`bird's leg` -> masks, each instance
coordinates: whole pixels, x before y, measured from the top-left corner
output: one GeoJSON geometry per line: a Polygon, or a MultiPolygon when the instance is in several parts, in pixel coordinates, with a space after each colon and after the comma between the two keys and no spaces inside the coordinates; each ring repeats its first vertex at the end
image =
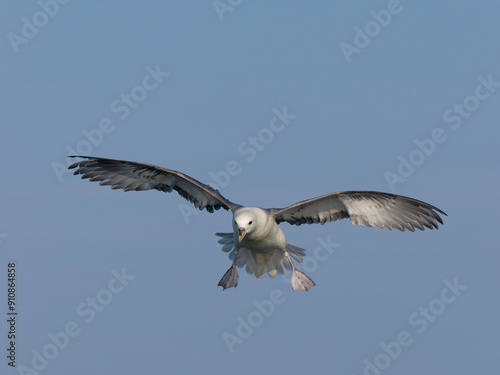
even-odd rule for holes
{"type": "Polygon", "coordinates": [[[291,286],[293,291],[299,290],[304,291],[308,291],[311,287],[316,285],[313,280],[309,278],[306,274],[298,270],[293,263],[287,251],[285,251],[285,257],[288,261],[292,267],[291,286]]]}
{"type": "Polygon", "coordinates": [[[238,254],[238,250],[234,250],[234,254],[235,254],[232,265],[224,275],[221,279],[218,284],[218,286],[222,286],[224,290],[228,288],[235,287],[238,285],[239,275],[236,266],[236,262],[238,254]]]}

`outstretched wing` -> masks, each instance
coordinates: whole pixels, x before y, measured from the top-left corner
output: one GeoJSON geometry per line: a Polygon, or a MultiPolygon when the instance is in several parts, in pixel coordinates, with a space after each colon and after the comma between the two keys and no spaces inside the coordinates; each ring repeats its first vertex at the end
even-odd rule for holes
{"type": "Polygon", "coordinates": [[[154,189],[165,192],[177,191],[183,197],[194,204],[199,210],[206,209],[210,212],[222,208],[234,211],[239,205],[231,202],[222,196],[219,191],[188,176],[179,172],[148,164],[142,163],[118,160],[84,156],[69,156],[84,158],[89,160],[79,161],[69,166],[69,169],[78,168],[74,173],[76,175],[81,174],[83,179],[88,179],[91,181],[100,181],[100,185],[111,185],[111,189],[122,189],[125,191],[142,191],[154,189]]]}
{"type": "Polygon", "coordinates": [[[427,203],[407,197],[382,192],[364,191],[347,191],[345,192],[338,192],[300,202],[285,208],[271,210],[277,223],[285,221],[291,224],[300,225],[306,223],[323,223],[349,218],[353,224],[358,224],[370,227],[374,226],[391,230],[395,228],[402,231],[406,229],[413,231],[417,228],[424,231],[424,227],[431,229],[438,228],[437,222],[444,224],[437,212],[446,215],[443,211],[427,203]]]}

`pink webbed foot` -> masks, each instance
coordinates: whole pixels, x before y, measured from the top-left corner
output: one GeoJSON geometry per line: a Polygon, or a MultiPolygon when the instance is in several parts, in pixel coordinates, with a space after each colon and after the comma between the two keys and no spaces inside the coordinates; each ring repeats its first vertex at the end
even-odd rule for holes
{"type": "Polygon", "coordinates": [[[313,280],[309,278],[306,274],[294,268],[292,271],[291,282],[291,286],[293,291],[299,290],[302,291],[307,291],[312,287],[316,285],[313,280]]]}

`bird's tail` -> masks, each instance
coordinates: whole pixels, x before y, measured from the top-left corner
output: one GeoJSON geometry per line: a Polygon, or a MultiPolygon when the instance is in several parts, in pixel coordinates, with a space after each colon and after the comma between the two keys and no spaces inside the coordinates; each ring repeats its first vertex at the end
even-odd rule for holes
{"type": "Polygon", "coordinates": [[[298,262],[301,263],[302,261],[302,256],[305,256],[305,253],[306,249],[287,243],[286,248],[286,249],[291,256],[298,262]]]}
{"type": "MultiPolygon", "coordinates": [[[[246,271],[250,274],[254,274],[258,278],[264,277],[266,272],[272,279],[279,274],[284,274],[288,271],[292,270],[290,263],[286,260],[284,251],[276,250],[273,252],[259,253],[243,247],[239,249],[236,264],[237,267],[241,268],[245,267],[246,271]]],[[[223,245],[222,250],[229,253],[229,259],[234,260],[235,254],[235,250],[233,233],[215,233],[221,238],[218,242],[223,245]]],[[[299,247],[291,244],[287,243],[286,248],[287,252],[298,262],[302,262],[302,258],[305,254],[305,249],[299,247]]]]}
{"type": "Polygon", "coordinates": [[[223,245],[222,250],[222,251],[227,252],[233,250],[234,246],[233,234],[232,232],[230,233],[215,233],[216,236],[223,237],[217,242],[223,245]]]}

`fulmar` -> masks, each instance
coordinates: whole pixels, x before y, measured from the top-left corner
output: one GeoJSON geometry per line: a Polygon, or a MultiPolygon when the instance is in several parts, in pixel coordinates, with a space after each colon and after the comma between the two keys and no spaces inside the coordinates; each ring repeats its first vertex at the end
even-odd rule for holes
{"type": "Polygon", "coordinates": [[[308,291],[315,283],[304,273],[297,269],[292,259],[301,262],[306,250],[287,242],[285,235],[278,224],[285,222],[295,225],[318,223],[322,224],[342,219],[349,218],[352,223],[371,227],[386,228],[392,231],[395,228],[401,231],[410,230],[438,229],[438,223],[444,224],[438,213],[446,215],[443,211],[429,204],[412,198],[388,193],[372,191],[347,191],[337,192],[302,201],[284,208],[264,208],[244,206],[234,203],[223,197],[219,191],[180,172],[149,164],[86,156],[69,156],[87,159],[70,165],[69,169],[79,168],[73,173],[91,181],[100,181],[100,185],[110,185],[112,189],[122,189],[126,191],[142,191],[154,189],[165,192],[176,191],[200,210],[205,209],[211,213],[222,208],[233,212],[232,232],[215,234],[221,238],[218,242],[223,245],[222,250],[229,253],[232,264],[217,285],[225,289],[238,286],[239,276],[237,268],[245,267],[247,272],[261,279],[266,273],[271,277],[291,271],[291,290],[308,291]]]}

